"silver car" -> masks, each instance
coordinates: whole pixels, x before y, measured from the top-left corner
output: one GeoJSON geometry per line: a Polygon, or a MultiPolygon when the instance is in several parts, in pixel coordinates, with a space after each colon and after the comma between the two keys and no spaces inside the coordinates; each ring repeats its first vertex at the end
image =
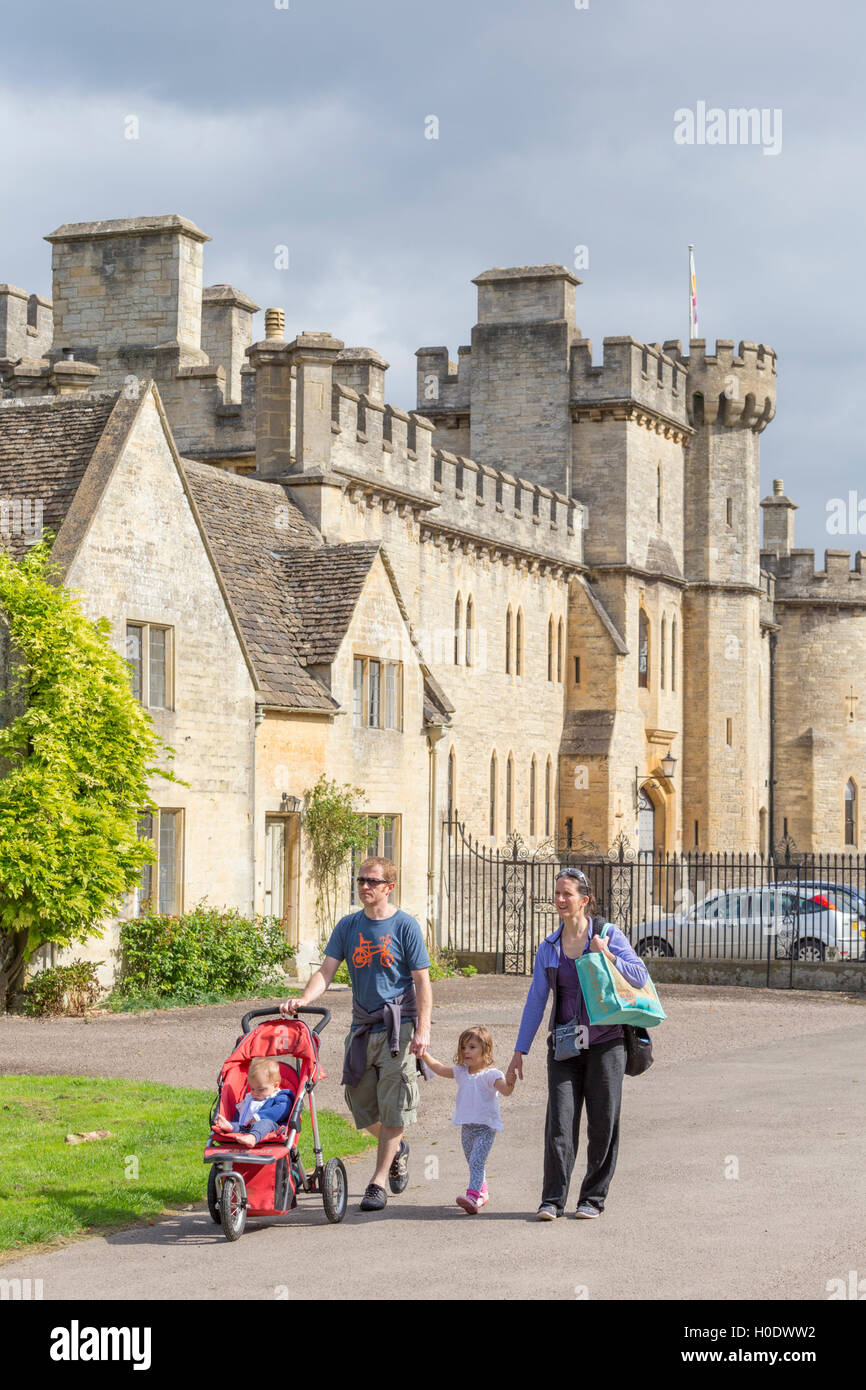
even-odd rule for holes
{"type": "Polygon", "coordinates": [[[829,950],[833,959],[863,959],[866,945],[866,927],[855,912],[830,905],[827,898],[813,887],[786,884],[723,890],[711,893],[685,912],[661,916],[637,926],[632,933],[635,950],[642,956],[676,956],[688,958],[753,959],[789,958],[813,961],[825,960],[829,950]]]}

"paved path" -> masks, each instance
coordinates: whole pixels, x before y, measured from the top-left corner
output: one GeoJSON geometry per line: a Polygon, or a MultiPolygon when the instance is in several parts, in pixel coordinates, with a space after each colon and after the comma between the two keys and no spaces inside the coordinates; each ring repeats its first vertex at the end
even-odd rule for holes
{"type": "MultiPolygon", "coordinates": [[[[343,1225],[329,1226],[318,1198],[304,1198],[298,1212],[267,1224],[251,1220],[241,1241],[229,1246],[202,1207],[160,1222],[5,1263],[2,1276],[42,1278],[45,1298],[142,1299],[275,1298],[339,1299],[364,1294],[373,1267],[380,1298],[455,1297],[562,1299],[684,1298],[823,1299],[828,1278],[866,1277],[866,1186],[863,1182],[862,1136],[866,1129],[866,1007],[859,1000],[784,991],[668,986],[662,990],[669,1021],[654,1033],[656,1066],[642,1078],[626,1078],[619,1162],[604,1215],[596,1222],[532,1220],[539,1196],[544,1112],[543,1049],[536,1041],[524,1083],[503,1105],[506,1129],[494,1147],[488,1169],[492,1205],[475,1219],[452,1205],[467,1179],[457,1130],[448,1123],[454,1092],[452,1082],[423,1083],[422,1119],[412,1129],[411,1185],[380,1214],[364,1215],[356,1207],[371,1170],[368,1154],[349,1161],[350,1207],[343,1225]],[[739,1178],[725,1177],[737,1160],[739,1178]]],[[[241,1007],[235,1006],[47,1023],[0,1018],[0,1069],[11,1071],[125,1076],[212,1088],[221,1061],[234,1044],[241,1007]]],[[[493,1028],[500,1062],[509,1054],[527,981],[482,977],[436,984],[434,1051],[448,1057],[461,1027],[482,1020],[493,1028]]],[[[322,1055],[333,1071],[318,1092],[321,1102],[344,1113],[337,1058],[350,1002],[345,993],[328,995],[335,1014],[322,1055]]],[[[586,1162],[582,1142],[573,1197],[586,1162]]]]}

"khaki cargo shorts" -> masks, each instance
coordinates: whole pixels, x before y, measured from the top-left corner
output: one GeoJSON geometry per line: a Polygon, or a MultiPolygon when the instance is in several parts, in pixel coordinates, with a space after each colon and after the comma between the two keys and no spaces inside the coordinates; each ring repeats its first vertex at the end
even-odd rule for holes
{"type": "MultiPolygon", "coordinates": [[[[367,1040],[366,1069],[357,1087],[344,1087],[345,1099],[358,1130],[380,1122],[388,1127],[402,1128],[416,1121],[419,1101],[418,1074],[415,1056],[408,1051],[415,1027],[414,1020],[403,1020],[400,1031],[400,1051],[393,1057],[388,1044],[389,1034],[386,1030],[368,1033],[367,1040]]],[[[344,1057],[348,1050],[351,1033],[345,1041],[344,1057]]]]}

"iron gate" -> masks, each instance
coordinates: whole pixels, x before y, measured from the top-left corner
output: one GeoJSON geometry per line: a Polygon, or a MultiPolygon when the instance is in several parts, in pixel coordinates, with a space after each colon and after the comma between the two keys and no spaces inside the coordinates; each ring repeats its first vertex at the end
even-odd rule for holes
{"type": "Polygon", "coordinates": [[[642,955],[727,959],[766,959],[768,984],[772,960],[790,961],[789,983],[792,987],[794,959],[863,959],[866,954],[866,857],[801,854],[789,838],[768,855],[724,854],[653,855],[636,850],[622,833],[607,851],[582,836],[562,846],[550,839],[532,848],[514,831],[499,849],[468,834],[458,819],[443,825],[443,936],[449,948],[462,954],[485,956],[496,972],[530,974],[539,942],[558,925],[553,888],[561,867],[578,866],[587,876],[601,913],[622,929],[642,955]]]}

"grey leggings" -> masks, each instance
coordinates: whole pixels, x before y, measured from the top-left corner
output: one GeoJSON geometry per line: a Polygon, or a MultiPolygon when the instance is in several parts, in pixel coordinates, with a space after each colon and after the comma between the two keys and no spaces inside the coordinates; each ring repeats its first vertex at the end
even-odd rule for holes
{"type": "Polygon", "coordinates": [[[464,1154],[470,1166],[470,1191],[480,1192],[485,1180],[485,1165],[496,1136],[496,1130],[486,1125],[474,1123],[461,1125],[461,1138],[464,1154]]]}

